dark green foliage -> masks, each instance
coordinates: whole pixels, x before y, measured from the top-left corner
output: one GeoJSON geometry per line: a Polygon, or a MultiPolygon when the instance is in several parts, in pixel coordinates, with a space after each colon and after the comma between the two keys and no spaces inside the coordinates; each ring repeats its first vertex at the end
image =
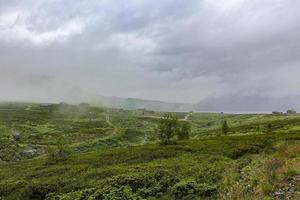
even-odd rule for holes
{"type": "Polygon", "coordinates": [[[237,146],[237,147],[231,150],[233,151],[229,153],[228,156],[233,159],[237,159],[247,154],[253,154],[263,152],[265,150],[269,150],[271,148],[269,143],[265,141],[260,141],[253,144],[242,144],[237,146]]]}
{"type": "Polygon", "coordinates": [[[184,180],[180,182],[173,186],[172,191],[175,197],[175,199],[196,199],[199,197],[209,197],[213,195],[216,191],[217,190],[217,186],[216,185],[212,185],[205,183],[198,183],[194,180],[192,179],[190,180],[184,180]]]}
{"type": "Polygon", "coordinates": [[[226,135],[227,134],[229,129],[227,121],[225,120],[222,125],[222,134],[226,135]]]}
{"type": "Polygon", "coordinates": [[[190,138],[191,127],[189,123],[188,122],[184,122],[180,124],[179,131],[177,132],[177,136],[178,140],[185,140],[190,138]]]}
{"type": "Polygon", "coordinates": [[[161,142],[161,144],[166,145],[166,144],[170,144],[174,143],[173,138],[179,131],[179,128],[178,121],[177,117],[169,115],[165,115],[160,121],[159,126],[159,138],[161,142]]]}

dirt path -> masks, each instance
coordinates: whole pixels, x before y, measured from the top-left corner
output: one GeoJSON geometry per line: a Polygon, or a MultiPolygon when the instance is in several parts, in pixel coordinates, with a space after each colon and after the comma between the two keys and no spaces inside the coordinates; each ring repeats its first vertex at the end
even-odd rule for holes
{"type": "Polygon", "coordinates": [[[188,121],[189,117],[193,114],[189,113],[184,117],[185,118],[180,121],[188,121]]]}
{"type": "Polygon", "coordinates": [[[106,114],[106,123],[113,127],[116,127],[111,123],[109,114],[106,114]]]}
{"type": "Polygon", "coordinates": [[[112,134],[109,135],[101,139],[109,139],[116,135],[117,135],[117,134],[119,130],[119,128],[114,125],[110,120],[110,118],[109,114],[106,114],[106,123],[113,128],[112,134]]]}

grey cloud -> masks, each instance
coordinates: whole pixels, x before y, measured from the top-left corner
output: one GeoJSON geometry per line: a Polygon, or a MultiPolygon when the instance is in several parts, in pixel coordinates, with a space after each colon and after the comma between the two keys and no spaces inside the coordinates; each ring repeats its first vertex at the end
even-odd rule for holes
{"type": "Polygon", "coordinates": [[[0,36],[4,36],[0,41],[0,70],[12,70],[8,77],[19,81],[10,81],[2,79],[3,91],[7,88],[21,90],[26,87],[27,95],[23,93],[19,97],[29,98],[38,92],[47,100],[44,90],[50,88],[49,99],[64,99],[67,95],[79,100],[82,96],[70,95],[81,93],[84,98],[100,94],[154,99],[179,102],[195,102],[211,98],[227,99],[231,96],[237,97],[252,96],[257,99],[298,98],[299,94],[297,88],[300,59],[300,27],[298,22],[300,3],[290,0],[245,1],[239,0],[220,1],[216,0],[206,1],[187,0],[189,1],[171,0],[158,2],[154,1],[110,1],[106,0],[100,1],[91,0],[85,1],[58,0],[24,1],[0,1],[0,36]]]}

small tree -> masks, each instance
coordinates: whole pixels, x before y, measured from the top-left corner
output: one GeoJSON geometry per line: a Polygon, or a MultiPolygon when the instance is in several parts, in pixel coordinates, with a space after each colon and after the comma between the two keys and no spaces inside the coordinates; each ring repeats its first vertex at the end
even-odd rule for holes
{"type": "Polygon", "coordinates": [[[165,144],[164,145],[173,143],[172,141],[173,137],[177,134],[179,129],[178,128],[178,119],[175,117],[170,115],[166,115],[160,120],[159,127],[159,138],[161,142],[161,144],[165,144]]]}
{"type": "Polygon", "coordinates": [[[179,140],[184,140],[189,139],[190,134],[191,130],[191,127],[189,123],[187,122],[185,122],[181,124],[180,129],[177,134],[178,141],[179,140]]]}
{"type": "Polygon", "coordinates": [[[226,120],[225,120],[222,125],[222,133],[225,135],[228,133],[229,127],[226,120]]]}

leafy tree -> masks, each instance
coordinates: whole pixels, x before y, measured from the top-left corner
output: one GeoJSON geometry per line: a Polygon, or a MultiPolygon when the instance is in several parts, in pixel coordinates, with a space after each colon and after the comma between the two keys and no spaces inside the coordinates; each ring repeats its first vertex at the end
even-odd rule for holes
{"type": "Polygon", "coordinates": [[[187,122],[185,122],[181,124],[180,127],[179,132],[178,130],[177,136],[178,140],[184,140],[189,139],[190,134],[191,130],[191,127],[189,123],[187,122]]]}
{"type": "Polygon", "coordinates": [[[222,132],[225,136],[228,132],[229,128],[227,121],[225,120],[222,125],[222,132]]]}
{"type": "Polygon", "coordinates": [[[161,142],[161,144],[165,144],[164,145],[173,143],[173,141],[172,140],[175,135],[177,135],[177,134],[179,130],[178,121],[177,117],[175,117],[170,115],[166,115],[160,120],[159,127],[159,138],[161,142]]]}

